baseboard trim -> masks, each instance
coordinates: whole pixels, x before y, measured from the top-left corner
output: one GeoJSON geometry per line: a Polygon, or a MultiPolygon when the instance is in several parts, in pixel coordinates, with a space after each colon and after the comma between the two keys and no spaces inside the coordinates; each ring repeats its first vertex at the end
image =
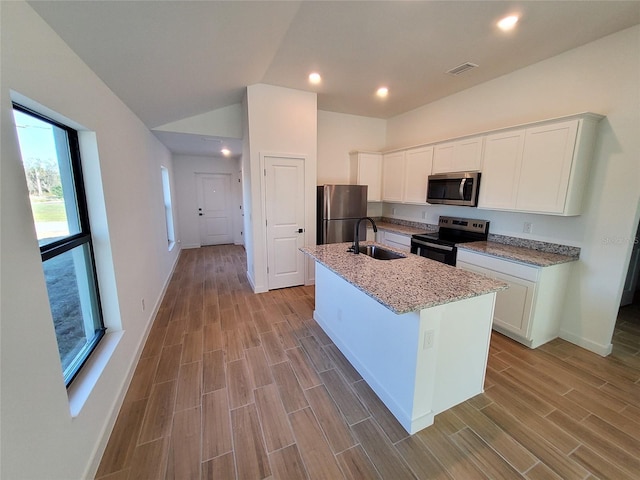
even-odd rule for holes
{"type": "Polygon", "coordinates": [[[102,433],[93,453],[91,461],[83,478],[95,478],[101,460],[114,427],[138,363],[162,302],[179,260],[183,246],[176,256],[170,272],[166,279],[161,292],[157,300],[144,333],[137,347],[134,358],[129,367],[119,392],[115,399],[112,407],[106,416],[107,420],[104,425],[102,433]]]}
{"type": "Polygon", "coordinates": [[[601,356],[605,357],[611,354],[613,346],[610,342],[608,345],[603,345],[584,338],[566,331],[561,330],[559,336],[561,338],[569,342],[586,349],[601,356]]]}

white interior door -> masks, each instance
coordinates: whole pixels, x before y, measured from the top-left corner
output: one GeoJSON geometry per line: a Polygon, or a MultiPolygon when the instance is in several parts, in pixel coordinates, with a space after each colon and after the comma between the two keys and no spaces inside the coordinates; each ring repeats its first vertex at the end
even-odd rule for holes
{"type": "Polygon", "coordinates": [[[231,174],[196,174],[197,185],[200,240],[201,246],[233,243],[232,220],[232,214],[233,196],[231,186],[231,174]]]}
{"type": "Polygon", "coordinates": [[[265,191],[267,246],[268,289],[274,289],[300,285],[304,284],[304,255],[299,250],[304,244],[305,209],[304,188],[304,159],[272,157],[265,157],[265,191]]]}

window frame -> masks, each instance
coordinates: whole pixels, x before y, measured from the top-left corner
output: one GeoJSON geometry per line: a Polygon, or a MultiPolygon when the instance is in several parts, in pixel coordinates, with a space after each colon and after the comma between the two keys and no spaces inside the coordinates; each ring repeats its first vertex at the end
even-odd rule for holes
{"type": "Polygon", "coordinates": [[[171,176],[168,168],[162,165],[161,166],[161,178],[165,216],[165,221],[167,232],[168,249],[171,250],[174,246],[176,242],[175,235],[175,228],[173,214],[173,206],[171,184],[171,176]]]}
{"type": "Polygon", "coordinates": [[[50,243],[40,246],[41,260],[44,262],[80,246],[87,245],[88,253],[93,279],[89,288],[94,289],[96,314],[99,325],[93,338],[89,340],[82,350],[82,355],[78,355],[69,366],[71,369],[68,376],[63,376],[67,390],[71,384],[86,363],[100,341],[104,336],[107,329],[104,325],[104,321],[92,238],[82,168],[79,143],[77,130],[18,103],[12,102],[13,109],[41,120],[65,131],[69,149],[69,159],[73,182],[80,232],[65,237],[50,243]]]}

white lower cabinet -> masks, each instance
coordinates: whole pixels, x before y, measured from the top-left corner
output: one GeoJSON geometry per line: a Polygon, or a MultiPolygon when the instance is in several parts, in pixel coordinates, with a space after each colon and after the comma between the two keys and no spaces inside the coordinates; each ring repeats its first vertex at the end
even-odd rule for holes
{"type": "Polygon", "coordinates": [[[377,242],[394,248],[398,250],[406,252],[410,252],[411,237],[404,235],[398,234],[391,232],[379,230],[376,236],[376,240],[377,242]]]}
{"type": "Polygon", "coordinates": [[[545,267],[532,266],[479,253],[458,249],[456,267],[481,274],[508,283],[509,289],[497,292],[493,326],[495,330],[531,348],[535,348],[557,337],[560,329],[565,291],[573,263],[566,263],[545,267]]]}
{"type": "Polygon", "coordinates": [[[368,226],[366,232],[366,240],[369,241],[376,241],[376,235],[378,235],[374,232],[372,227],[368,226]]]}

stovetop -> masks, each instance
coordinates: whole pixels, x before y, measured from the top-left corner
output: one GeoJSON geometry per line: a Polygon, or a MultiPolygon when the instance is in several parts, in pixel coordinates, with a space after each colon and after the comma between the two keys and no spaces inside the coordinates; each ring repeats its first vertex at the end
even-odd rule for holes
{"type": "Polygon", "coordinates": [[[488,237],[489,224],[490,222],[486,220],[470,219],[455,217],[440,216],[439,221],[439,231],[434,233],[416,234],[411,237],[425,241],[429,241],[444,245],[454,245],[458,243],[463,243],[475,241],[486,241],[488,237]]]}

